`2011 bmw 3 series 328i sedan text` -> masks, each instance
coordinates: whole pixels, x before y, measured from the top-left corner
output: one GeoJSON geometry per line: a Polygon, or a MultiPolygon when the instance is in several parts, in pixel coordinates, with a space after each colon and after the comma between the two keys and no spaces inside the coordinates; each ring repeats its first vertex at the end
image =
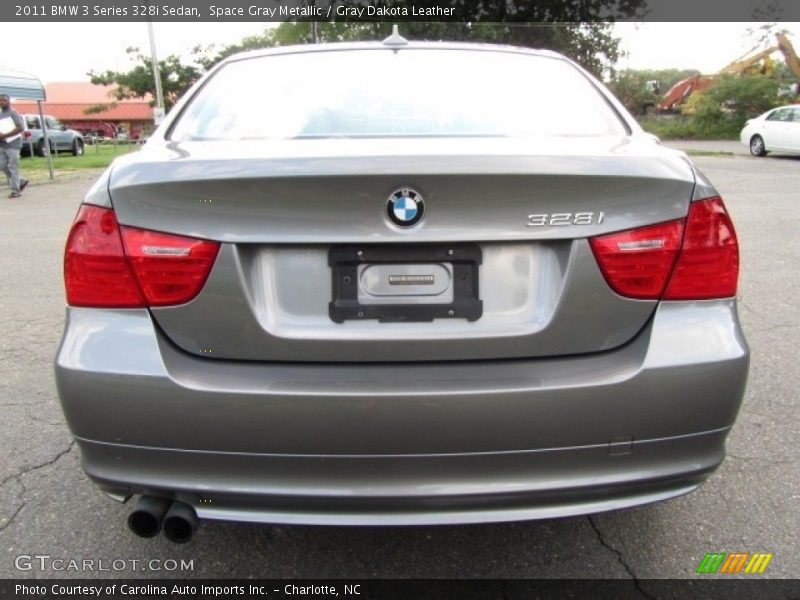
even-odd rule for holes
{"type": "Polygon", "coordinates": [[[230,56],[187,93],[141,151],[116,160],[81,204],[64,251],[67,321],[55,368],[62,408],[81,449],[83,469],[100,488],[117,499],[142,495],[128,522],[139,535],[164,534],[178,542],[190,539],[199,519],[308,524],[389,525],[508,521],[585,514],[664,500],[693,490],[723,461],[725,441],[743,398],[750,355],[737,318],[738,244],[724,201],[684,154],[663,147],[644,131],[599,82],[561,55],[512,47],[408,42],[395,35],[384,42],[282,48],[230,56]]]}

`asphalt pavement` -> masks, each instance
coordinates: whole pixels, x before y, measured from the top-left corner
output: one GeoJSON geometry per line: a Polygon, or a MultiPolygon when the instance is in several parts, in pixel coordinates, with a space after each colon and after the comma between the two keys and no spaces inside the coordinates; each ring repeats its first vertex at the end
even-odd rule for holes
{"type": "Polygon", "coordinates": [[[63,244],[76,208],[97,173],[81,173],[50,183],[32,184],[20,199],[6,199],[7,188],[0,188],[0,287],[3,316],[0,327],[0,577],[161,577],[165,575],[200,577],[456,577],[547,578],[592,577],[636,579],[691,577],[706,551],[772,552],[774,556],[764,577],[797,577],[800,572],[800,473],[797,448],[800,441],[799,373],[797,361],[800,236],[798,201],[800,159],[773,157],[761,159],[737,155],[695,156],[695,163],[718,185],[736,224],[741,246],[740,316],[753,353],[746,401],[729,440],[727,460],[699,491],[672,501],[641,508],[592,516],[513,524],[408,528],[276,527],[204,522],[193,542],[178,547],[159,537],[146,540],[133,536],[124,524],[130,509],[105,497],[82,475],[79,457],[59,408],[51,364],[61,333],[64,314],[61,268],[63,244]],[[192,560],[191,571],[164,571],[174,563],[140,563],[131,571],[82,571],[58,571],[18,557],[47,555],[54,559],[148,561],[152,559],[192,560]]]}

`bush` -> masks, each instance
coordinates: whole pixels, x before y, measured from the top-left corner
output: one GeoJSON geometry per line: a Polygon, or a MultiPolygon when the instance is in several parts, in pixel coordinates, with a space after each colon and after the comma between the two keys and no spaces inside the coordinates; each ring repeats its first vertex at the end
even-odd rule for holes
{"type": "MultiPolygon", "coordinates": [[[[717,121],[726,116],[730,118],[737,119],[743,123],[749,118],[760,114],[783,103],[779,94],[780,88],[779,81],[763,75],[753,75],[751,76],[725,76],[720,78],[694,102],[697,117],[703,120],[717,121]]],[[[690,96],[688,104],[694,100],[690,96]]]]}
{"type": "Polygon", "coordinates": [[[779,82],[763,75],[751,76],[722,76],[707,90],[693,93],[683,106],[681,116],[644,117],[639,120],[641,126],[647,131],[665,139],[737,139],[742,128],[747,120],[784,103],[779,94],[780,88],[779,82]]]}
{"type": "Polygon", "coordinates": [[[657,136],[662,139],[738,139],[739,133],[744,123],[738,119],[726,118],[716,121],[701,121],[694,116],[674,117],[670,116],[664,117],[653,116],[655,117],[642,117],[638,121],[644,130],[657,136]]]}

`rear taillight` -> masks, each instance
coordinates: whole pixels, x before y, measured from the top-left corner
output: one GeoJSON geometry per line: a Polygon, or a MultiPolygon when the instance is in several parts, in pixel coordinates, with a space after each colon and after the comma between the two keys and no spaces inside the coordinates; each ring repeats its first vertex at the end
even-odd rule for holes
{"type": "Polygon", "coordinates": [[[91,205],[82,205],[68,237],[65,253],[65,280],[67,301],[71,306],[123,308],[172,305],[188,302],[199,292],[206,280],[218,252],[219,243],[119,226],[113,210],[91,205]]]}
{"type": "Polygon", "coordinates": [[[22,135],[23,135],[23,138],[27,140],[31,138],[32,136],[31,132],[27,130],[25,130],[22,135]]]}
{"type": "Polygon", "coordinates": [[[217,255],[219,244],[215,242],[122,226],[122,238],[126,254],[148,305],[159,306],[182,304],[194,298],[203,286],[217,255]]]}
{"type": "Polygon", "coordinates": [[[683,228],[683,219],[616,233],[589,239],[591,246],[603,274],[610,287],[623,296],[640,299],[657,299],[662,296],[673,267],[680,245],[683,228]]]}
{"type": "Polygon", "coordinates": [[[68,237],[66,246],[64,271],[67,303],[73,306],[108,307],[141,307],[145,305],[123,250],[118,224],[113,210],[90,205],[83,205],[80,209],[68,237]]]}
{"type": "Polygon", "coordinates": [[[732,297],[736,295],[739,269],[738,243],[734,228],[721,198],[715,197],[691,203],[682,248],[670,282],[664,297],[670,300],[703,299],[732,297]]]}
{"type": "Polygon", "coordinates": [[[589,241],[602,272],[611,288],[621,295],[638,299],[656,299],[683,300],[731,297],[736,294],[738,275],[738,246],[734,229],[720,197],[691,202],[688,218],[592,238],[589,241]]]}

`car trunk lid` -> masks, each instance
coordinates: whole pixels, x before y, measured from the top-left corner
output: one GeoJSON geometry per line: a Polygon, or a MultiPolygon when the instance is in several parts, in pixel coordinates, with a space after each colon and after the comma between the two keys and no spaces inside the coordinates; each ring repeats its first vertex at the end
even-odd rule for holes
{"type": "Polygon", "coordinates": [[[695,178],[683,156],[649,141],[617,138],[483,139],[308,140],[232,143],[197,142],[154,146],[115,167],[109,189],[120,224],[223,242],[222,248],[203,291],[188,304],[151,309],[164,335],[188,352],[217,358],[282,361],[433,361],[531,357],[596,352],[619,346],[632,338],[652,314],[656,301],[625,299],[608,288],[587,241],[588,237],[685,217],[695,178]],[[364,266],[354,272],[360,283],[365,268],[405,283],[391,290],[392,303],[452,305],[454,297],[424,298],[431,288],[409,289],[403,277],[438,277],[430,271],[435,265],[439,278],[454,278],[456,259],[447,261],[448,251],[458,252],[471,247],[480,315],[440,314],[429,321],[418,309],[403,309],[392,318],[380,307],[337,320],[330,306],[336,300],[335,253],[365,252],[364,266]],[[387,203],[394,190],[412,188],[424,198],[425,217],[414,227],[400,228],[387,217],[387,203]],[[390,258],[378,265],[376,250],[390,258]]]}

